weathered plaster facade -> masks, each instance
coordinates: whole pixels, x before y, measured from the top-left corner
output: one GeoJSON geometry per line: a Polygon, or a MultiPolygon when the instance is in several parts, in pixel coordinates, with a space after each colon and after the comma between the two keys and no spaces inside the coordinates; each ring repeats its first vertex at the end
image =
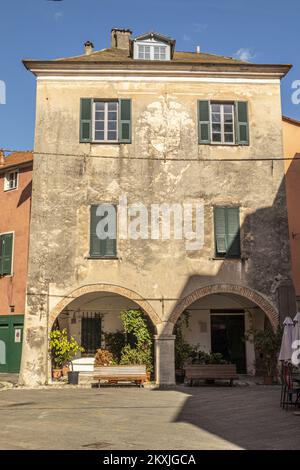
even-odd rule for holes
{"type": "Polygon", "coordinates": [[[133,300],[147,312],[156,326],[156,357],[157,381],[162,384],[174,383],[174,323],[181,312],[181,300],[207,285],[207,294],[218,292],[211,286],[220,285],[220,292],[233,290],[243,296],[243,288],[253,293],[252,301],[258,300],[274,326],[279,320],[277,287],[283,282],[290,283],[290,259],[284,181],[284,166],[282,161],[263,161],[258,159],[283,157],[280,91],[280,77],[277,72],[264,74],[257,71],[251,75],[242,67],[225,79],[226,66],[201,74],[201,63],[196,78],[189,66],[180,65],[186,72],[175,76],[162,72],[170,67],[167,63],[144,72],[145,64],[134,64],[135,72],[126,70],[120,65],[111,67],[111,72],[90,71],[87,64],[69,72],[55,61],[44,73],[32,64],[28,65],[38,75],[34,175],[25,343],[21,379],[24,383],[41,384],[47,380],[47,336],[55,318],[76,296],[95,289],[118,293],[133,300]],[[186,252],[184,240],[118,240],[118,258],[102,260],[89,259],[89,206],[94,203],[110,202],[118,203],[119,197],[126,194],[129,203],[141,202],[148,206],[153,203],[181,203],[205,201],[205,242],[202,250],[186,252]],[[81,97],[132,98],[132,144],[79,144],[79,110],[81,97]],[[249,108],[250,146],[198,145],[197,103],[200,99],[229,100],[247,100],[249,108]],[[214,257],[213,205],[240,205],[242,259],[221,260],[214,257]]]}

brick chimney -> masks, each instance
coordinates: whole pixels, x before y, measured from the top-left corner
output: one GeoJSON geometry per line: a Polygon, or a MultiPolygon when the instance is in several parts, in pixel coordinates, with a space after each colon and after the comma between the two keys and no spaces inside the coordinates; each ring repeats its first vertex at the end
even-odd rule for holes
{"type": "Polygon", "coordinates": [[[5,164],[5,159],[3,151],[0,149],[0,167],[3,167],[5,164]]]}
{"type": "Polygon", "coordinates": [[[111,42],[110,47],[125,50],[130,51],[130,41],[132,33],[132,31],[128,29],[123,29],[113,28],[111,31],[111,42]]]}

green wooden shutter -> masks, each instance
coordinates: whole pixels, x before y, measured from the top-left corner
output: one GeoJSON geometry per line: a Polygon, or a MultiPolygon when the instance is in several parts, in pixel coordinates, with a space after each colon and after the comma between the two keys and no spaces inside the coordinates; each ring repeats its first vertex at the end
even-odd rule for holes
{"type": "Polygon", "coordinates": [[[210,101],[204,100],[199,100],[198,103],[198,140],[199,144],[204,143],[210,143],[211,141],[210,122],[210,101]]]}
{"type": "Polygon", "coordinates": [[[12,263],[13,241],[13,234],[5,234],[0,237],[0,246],[1,244],[0,253],[0,274],[3,275],[11,275],[12,273],[12,263]]]}
{"type": "Polygon", "coordinates": [[[96,231],[97,225],[101,219],[101,216],[96,215],[98,205],[92,205],[91,208],[91,213],[90,236],[90,257],[116,257],[117,251],[116,238],[112,239],[108,239],[102,240],[98,238],[96,231]]]}
{"type": "Polygon", "coordinates": [[[96,230],[97,225],[98,221],[99,221],[97,215],[96,217],[97,206],[93,205],[92,207],[91,205],[90,222],[90,256],[93,257],[100,257],[101,255],[101,250],[100,241],[97,235],[96,230]]]}
{"type": "Polygon", "coordinates": [[[81,98],[80,113],[80,142],[91,142],[92,140],[92,116],[93,100],[89,98],[81,98]]]}
{"type": "Polygon", "coordinates": [[[227,252],[226,233],[226,208],[222,207],[215,207],[214,210],[214,218],[215,240],[215,246],[216,256],[225,256],[226,252],[227,252]]]}
{"type": "Polygon", "coordinates": [[[123,143],[131,143],[132,136],[131,113],[131,99],[120,99],[119,102],[119,141],[123,143]]]}
{"type": "Polygon", "coordinates": [[[235,103],[235,109],[236,131],[236,143],[240,145],[249,145],[249,134],[248,111],[248,103],[246,102],[238,101],[236,102],[235,103]]]}
{"type": "Polygon", "coordinates": [[[239,207],[226,207],[227,219],[227,255],[230,257],[236,257],[240,256],[240,222],[239,207]]]}

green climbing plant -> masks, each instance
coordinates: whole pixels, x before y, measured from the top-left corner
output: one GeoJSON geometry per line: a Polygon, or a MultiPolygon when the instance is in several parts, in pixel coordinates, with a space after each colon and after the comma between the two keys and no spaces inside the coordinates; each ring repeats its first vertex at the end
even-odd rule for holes
{"type": "Polygon", "coordinates": [[[152,352],[153,340],[151,332],[143,313],[140,310],[130,309],[121,312],[121,319],[124,329],[126,343],[121,352],[120,364],[124,365],[135,364],[145,364],[149,373],[153,371],[153,356],[152,352]]]}

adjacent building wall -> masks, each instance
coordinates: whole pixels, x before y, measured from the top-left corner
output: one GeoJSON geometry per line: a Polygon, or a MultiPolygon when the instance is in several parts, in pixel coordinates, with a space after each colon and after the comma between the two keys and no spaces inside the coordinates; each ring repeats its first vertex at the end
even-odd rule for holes
{"type": "Polygon", "coordinates": [[[0,172],[0,210],[1,214],[0,221],[0,233],[13,232],[14,237],[12,275],[0,278],[0,315],[24,315],[25,311],[26,290],[29,243],[29,234],[30,214],[31,196],[32,166],[26,167],[19,167],[19,182],[17,190],[4,191],[4,177],[5,171],[0,172]]]}
{"type": "Polygon", "coordinates": [[[283,130],[284,156],[292,159],[285,161],[285,174],[287,198],[288,215],[289,221],[289,231],[292,259],[293,279],[297,296],[300,300],[300,217],[299,213],[300,193],[300,160],[296,160],[294,157],[300,158],[300,122],[287,118],[283,118],[283,130]]]}

